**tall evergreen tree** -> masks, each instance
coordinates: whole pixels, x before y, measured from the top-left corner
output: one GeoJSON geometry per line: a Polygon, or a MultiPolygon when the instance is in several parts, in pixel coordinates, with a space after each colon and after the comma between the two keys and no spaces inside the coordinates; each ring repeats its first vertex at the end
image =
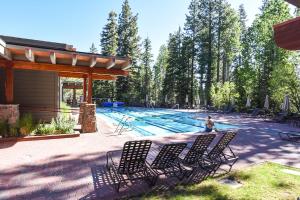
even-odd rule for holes
{"type": "Polygon", "coordinates": [[[118,40],[118,36],[117,21],[116,19],[117,15],[115,12],[111,11],[107,20],[107,24],[105,25],[101,34],[101,38],[100,43],[101,41],[101,53],[104,55],[113,55],[113,56],[117,54],[118,40]]]}
{"type": "Polygon", "coordinates": [[[154,101],[158,104],[160,104],[164,102],[164,97],[162,92],[163,88],[163,84],[166,74],[166,70],[168,63],[168,48],[164,45],[162,45],[159,50],[159,53],[154,66],[153,79],[153,97],[154,101]]]}
{"type": "MultiPolygon", "coordinates": [[[[104,26],[102,31],[100,35],[100,41],[101,53],[104,55],[116,55],[117,45],[118,40],[117,29],[117,23],[116,18],[117,16],[115,12],[111,11],[109,14],[106,25],[104,26]]],[[[95,80],[93,86],[94,92],[93,92],[97,97],[114,99],[115,97],[115,82],[99,80],[95,80]]]]}
{"type": "Polygon", "coordinates": [[[152,72],[151,65],[153,61],[153,56],[151,52],[152,48],[151,46],[151,42],[149,38],[146,38],[143,43],[143,51],[141,56],[142,76],[142,92],[141,90],[142,98],[146,101],[147,101],[146,96],[147,98],[148,96],[148,101],[151,99],[149,99],[151,94],[151,84],[152,72]]]}
{"type": "Polygon", "coordinates": [[[176,96],[177,83],[176,79],[178,75],[178,69],[180,69],[181,65],[180,66],[181,58],[181,30],[179,29],[175,34],[171,34],[169,35],[168,48],[168,57],[165,78],[163,82],[163,91],[162,93],[165,98],[164,101],[166,100],[168,101],[163,103],[176,103],[176,99],[177,95],[176,96]]]}
{"type": "Polygon", "coordinates": [[[90,48],[90,52],[93,53],[98,53],[98,49],[96,48],[94,43],[93,42],[90,48]]]}
{"type": "Polygon", "coordinates": [[[188,9],[189,11],[188,15],[186,15],[185,31],[186,31],[186,39],[189,44],[190,48],[188,48],[189,52],[186,52],[189,59],[190,58],[191,60],[189,72],[190,78],[189,100],[191,105],[193,105],[194,95],[194,75],[196,67],[196,61],[195,63],[197,52],[197,47],[199,28],[200,30],[199,23],[199,17],[198,19],[199,11],[199,0],[192,0],[190,4],[188,9]]]}
{"type": "Polygon", "coordinates": [[[138,16],[133,14],[130,7],[128,0],[125,0],[122,6],[122,10],[119,16],[118,25],[118,45],[117,54],[120,56],[129,56],[132,62],[131,72],[129,77],[119,77],[116,84],[117,88],[117,95],[118,99],[123,100],[127,102],[139,102],[140,93],[141,89],[141,77],[140,75],[141,71],[140,67],[138,63],[140,57],[139,40],[137,22],[138,16]]]}

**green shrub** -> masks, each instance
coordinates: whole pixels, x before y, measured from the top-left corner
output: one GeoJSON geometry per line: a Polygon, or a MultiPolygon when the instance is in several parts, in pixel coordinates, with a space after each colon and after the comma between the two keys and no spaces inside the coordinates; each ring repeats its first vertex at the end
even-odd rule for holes
{"type": "Polygon", "coordinates": [[[31,114],[27,113],[28,114],[25,114],[20,118],[19,123],[19,128],[20,136],[26,136],[28,135],[34,130],[35,126],[33,119],[31,114]]]}
{"type": "Polygon", "coordinates": [[[64,116],[60,116],[55,119],[53,118],[50,124],[39,124],[34,131],[34,134],[37,135],[48,135],[59,134],[63,134],[72,133],[75,125],[76,124],[75,121],[70,118],[64,116]]]}
{"type": "Polygon", "coordinates": [[[75,122],[72,118],[61,116],[60,116],[55,119],[52,119],[51,125],[55,128],[55,134],[63,134],[72,133],[76,123],[75,122]]]}
{"type": "Polygon", "coordinates": [[[37,125],[37,126],[34,132],[36,136],[37,135],[50,135],[55,133],[55,127],[51,124],[41,124],[37,125]]]}
{"type": "Polygon", "coordinates": [[[9,127],[8,131],[9,137],[18,137],[19,135],[18,128],[18,124],[14,124],[16,125],[9,125],[9,127]]]}
{"type": "Polygon", "coordinates": [[[8,137],[8,125],[7,121],[0,121],[0,135],[3,137],[8,137]]]}

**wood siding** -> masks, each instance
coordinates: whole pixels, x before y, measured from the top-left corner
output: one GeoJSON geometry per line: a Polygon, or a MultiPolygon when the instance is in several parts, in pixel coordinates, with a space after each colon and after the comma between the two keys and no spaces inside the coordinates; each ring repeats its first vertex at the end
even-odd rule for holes
{"type": "Polygon", "coordinates": [[[21,113],[32,113],[34,118],[37,120],[47,121],[51,121],[52,118],[57,116],[57,112],[53,112],[59,107],[59,78],[57,72],[30,71],[32,70],[14,70],[14,103],[20,104],[20,109],[21,113]]]}

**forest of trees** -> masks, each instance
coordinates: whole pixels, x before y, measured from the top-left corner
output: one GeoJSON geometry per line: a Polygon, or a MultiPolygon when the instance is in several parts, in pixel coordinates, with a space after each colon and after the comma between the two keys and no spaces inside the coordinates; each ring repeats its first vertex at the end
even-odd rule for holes
{"type": "MultiPolygon", "coordinates": [[[[132,12],[128,0],[124,0],[119,16],[114,11],[110,12],[106,23],[100,35],[100,53],[107,55],[129,56],[132,60],[132,65],[130,77],[119,77],[116,82],[94,81],[93,89],[95,97],[108,98],[125,102],[130,105],[144,105],[151,102],[157,106],[162,106],[178,104],[181,106],[210,105],[220,108],[233,104],[237,105],[238,109],[245,107],[247,98],[251,98],[252,107],[262,107],[266,96],[270,96],[270,105],[275,110],[279,110],[285,94],[290,96],[293,111],[300,111],[300,82],[297,70],[300,64],[299,53],[285,50],[276,46],[273,35],[273,25],[284,21],[299,15],[299,11],[291,11],[287,4],[282,0],[264,0],[259,12],[251,25],[247,26],[247,15],[242,4],[237,11],[225,0],[191,0],[184,26],[169,35],[168,41],[160,47],[158,55],[155,61],[151,52],[151,41],[148,37],[142,41],[138,31],[138,14],[132,12]]],[[[93,43],[90,52],[99,52],[93,43]]]]}

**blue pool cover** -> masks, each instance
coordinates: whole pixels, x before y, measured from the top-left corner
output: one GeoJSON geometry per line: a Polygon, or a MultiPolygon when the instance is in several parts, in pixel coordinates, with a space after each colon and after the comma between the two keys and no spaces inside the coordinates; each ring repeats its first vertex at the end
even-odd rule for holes
{"type": "Polygon", "coordinates": [[[102,105],[102,107],[113,107],[114,103],[115,105],[116,103],[117,107],[121,107],[124,106],[124,102],[103,102],[102,105]]]}

